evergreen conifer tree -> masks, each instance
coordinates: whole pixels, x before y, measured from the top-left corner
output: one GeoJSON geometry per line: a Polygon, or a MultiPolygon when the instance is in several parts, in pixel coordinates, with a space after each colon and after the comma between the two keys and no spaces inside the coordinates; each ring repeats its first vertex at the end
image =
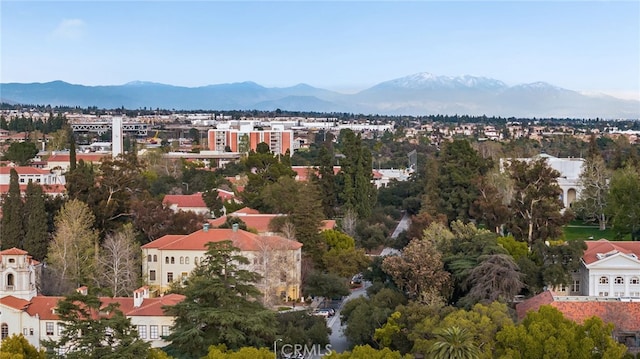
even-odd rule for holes
{"type": "Polygon", "coordinates": [[[27,185],[23,217],[25,234],[23,243],[24,249],[28,252],[35,258],[42,261],[46,255],[48,247],[47,215],[45,208],[45,196],[41,186],[32,182],[27,185]]]}
{"type": "Polygon", "coordinates": [[[22,248],[24,232],[22,217],[22,212],[23,204],[20,191],[18,174],[15,169],[11,169],[10,174],[10,179],[9,190],[2,203],[2,216],[0,232],[0,249],[6,249],[14,247],[22,248]]]}

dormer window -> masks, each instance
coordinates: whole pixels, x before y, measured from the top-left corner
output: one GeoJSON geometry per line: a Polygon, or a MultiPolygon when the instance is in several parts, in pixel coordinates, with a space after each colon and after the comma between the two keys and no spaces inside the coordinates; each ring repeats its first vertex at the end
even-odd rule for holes
{"type": "Polygon", "coordinates": [[[8,262],[11,263],[15,263],[15,259],[13,258],[9,258],[8,262]]]}
{"type": "Polygon", "coordinates": [[[609,282],[609,281],[608,277],[604,276],[602,276],[601,278],[600,276],[599,283],[602,284],[608,284],[609,282]]]}

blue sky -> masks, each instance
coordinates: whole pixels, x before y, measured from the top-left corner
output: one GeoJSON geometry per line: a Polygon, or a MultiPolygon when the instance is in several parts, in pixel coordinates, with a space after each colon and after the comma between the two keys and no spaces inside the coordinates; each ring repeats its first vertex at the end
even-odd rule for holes
{"type": "Polygon", "coordinates": [[[573,90],[605,93],[627,98],[640,99],[640,1],[533,2],[511,1],[486,2],[380,1],[331,1],[239,2],[206,1],[192,2],[155,1],[60,2],[7,1],[0,2],[1,22],[0,82],[42,82],[58,80],[87,85],[112,85],[138,80],[188,86],[251,81],[270,87],[284,87],[302,83],[343,92],[354,92],[385,81],[421,72],[453,76],[469,74],[499,79],[510,85],[542,81],[573,90]]]}

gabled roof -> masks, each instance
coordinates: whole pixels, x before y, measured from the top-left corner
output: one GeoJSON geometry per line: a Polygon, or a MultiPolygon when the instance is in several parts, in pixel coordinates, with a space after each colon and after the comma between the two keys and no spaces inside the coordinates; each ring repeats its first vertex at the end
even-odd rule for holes
{"type": "Polygon", "coordinates": [[[0,304],[13,308],[13,309],[22,310],[29,305],[30,302],[26,300],[9,295],[4,297],[0,298],[0,304]]]}
{"type": "Polygon", "coordinates": [[[178,206],[178,208],[208,208],[204,201],[202,197],[202,193],[198,192],[191,195],[165,195],[163,200],[163,204],[168,205],[174,204],[178,206]]]}
{"type": "Polygon", "coordinates": [[[15,247],[12,248],[0,251],[0,255],[24,255],[28,254],[28,252],[21,249],[19,249],[15,247]]]}
{"type": "Polygon", "coordinates": [[[591,264],[614,254],[619,253],[629,255],[635,255],[636,259],[640,257],[640,242],[620,241],[609,241],[605,239],[601,239],[597,241],[586,241],[587,248],[583,255],[583,260],[586,265],[591,264]]]}
{"type": "Polygon", "coordinates": [[[562,312],[565,317],[578,323],[583,323],[585,320],[594,316],[601,318],[605,323],[613,323],[617,330],[635,332],[640,330],[640,301],[629,301],[592,297],[569,297],[555,296],[549,290],[542,293],[516,305],[516,310],[519,320],[523,319],[528,311],[537,311],[543,305],[550,305],[562,312]]]}
{"type": "Polygon", "coordinates": [[[48,174],[52,173],[48,170],[41,169],[33,167],[27,166],[17,166],[13,167],[0,167],[0,175],[5,175],[10,174],[11,170],[11,169],[15,169],[18,175],[37,175],[48,174]]]}
{"type": "MultiPolygon", "coordinates": [[[[134,307],[134,297],[100,297],[101,306],[104,307],[112,303],[118,303],[118,309],[123,312],[125,316],[166,316],[163,306],[172,306],[184,300],[185,296],[178,294],[169,294],[161,297],[149,298],[144,298],[141,307],[134,307]]],[[[26,311],[30,316],[34,316],[38,315],[41,320],[58,320],[59,318],[55,311],[59,301],[64,299],[64,297],[50,296],[37,296],[32,298],[30,302],[26,301],[26,311]]],[[[4,305],[6,296],[0,300],[4,305]]]]}
{"type": "Polygon", "coordinates": [[[141,248],[160,248],[181,238],[185,236],[183,235],[166,235],[164,236],[159,238],[153,241],[141,246],[141,248]]]}
{"type": "Polygon", "coordinates": [[[163,237],[144,245],[143,248],[153,248],[163,250],[206,250],[208,242],[218,242],[231,240],[234,246],[238,248],[242,251],[260,251],[266,248],[277,249],[286,249],[295,250],[302,247],[301,243],[278,236],[262,236],[239,229],[235,231],[232,229],[223,229],[216,228],[205,230],[199,230],[188,235],[184,235],[177,239],[163,237]]]}

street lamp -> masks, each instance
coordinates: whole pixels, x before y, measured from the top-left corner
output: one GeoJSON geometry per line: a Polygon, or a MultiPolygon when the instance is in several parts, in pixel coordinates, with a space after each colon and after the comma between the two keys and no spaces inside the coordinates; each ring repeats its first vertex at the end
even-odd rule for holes
{"type": "Polygon", "coordinates": [[[273,344],[274,350],[274,355],[275,359],[279,358],[278,357],[277,352],[277,342],[282,341],[284,340],[282,338],[278,338],[280,339],[275,340],[273,344]]]}

